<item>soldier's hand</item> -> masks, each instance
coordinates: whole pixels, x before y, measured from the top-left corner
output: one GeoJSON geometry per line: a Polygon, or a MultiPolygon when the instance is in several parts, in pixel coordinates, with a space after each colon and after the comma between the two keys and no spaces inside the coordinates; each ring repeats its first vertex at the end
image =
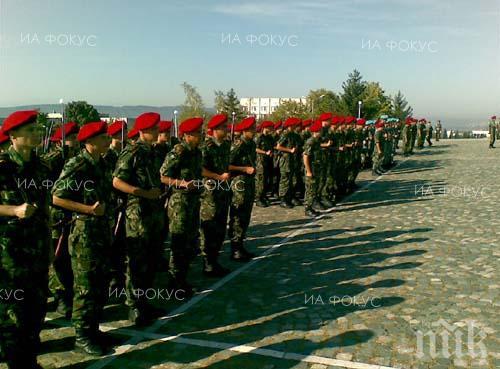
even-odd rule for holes
{"type": "Polygon", "coordinates": [[[101,204],[98,202],[96,202],[91,208],[91,214],[97,216],[103,216],[105,211],[105,204],[101,204]]]}
{"type": "Polygon", "coordinates": [[[306,176],[309,177],[313,177],[313,176],[312,172],[308,171],[310,172],[306,172],[306,176]]]}
{"type": "Polygon", "coordinates": [[[253,175],[255,172],[255,168],[253,167],[246,167],[246,171],[245,169],[246,174],[251,175],[253,175]]]}
{"type": "Polygon", "coordinates": [[[294,146],[291,150],[291,152],[293,155],[296,151],[296,149],[294,146]]]}
{"type": "Polygon", "coordinates": [[[226,181],[230,179],[231,178],[231,174],[227,172],[222,174],[218,177],[220,177],[220,181],[226,181]]]}
{"type": "Polygon", "coordinates": [[[269,150],[267,151],[266,152],[267,157],[268,156],[272,156],[272,152],[273,151],[269,150]]]}
{"type": "Polygon", "coordinates": [[[145,191],[144,196],[147,199],[153,200],[158,199],[161,195],[161,190],[158,188],[152,188],[150,189],[145,191]]]}
{"type": "Polygon", "coordinates": [[[33,205],[26,203],[23,204],[18,206],[17,206],[14,211],[15,215],[20,219],[24,219],[29,218],[33,215],[37,208],[33,205]]]}

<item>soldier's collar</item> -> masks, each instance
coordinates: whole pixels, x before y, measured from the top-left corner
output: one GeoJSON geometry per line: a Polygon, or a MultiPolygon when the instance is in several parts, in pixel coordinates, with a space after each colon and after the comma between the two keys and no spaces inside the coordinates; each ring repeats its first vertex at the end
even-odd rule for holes
{"type": "MultiPolygon", "coordinates": [[[[18,165],[22,167],[26,163],[23,159],[21,155],[16,151],[13,145],[11,145],[7,151],[11,159],[18,165]]],[[[34,156],[34,152],[32,150],[30,157],[29,161],[33,160],[34,156]]]]}
{"type": "Polygon", "coordinates": [[[82,154],[85,159],[89,161],[94,165],[98,165],[99,161],[99,157],[98,159],[94,159],[90,153],[88,152],[86,148],[83,148],[82,150],[82,154]]]}

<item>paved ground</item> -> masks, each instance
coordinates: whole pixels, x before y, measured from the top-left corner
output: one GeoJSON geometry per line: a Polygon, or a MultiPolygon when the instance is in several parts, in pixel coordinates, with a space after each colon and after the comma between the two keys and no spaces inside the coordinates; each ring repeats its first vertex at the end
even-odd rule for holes
{"type": "Polygon", "coordinates": [[[126,320],[126,311],[117,304],[107,307],[104,328],[111,331],[118,347],[114,356],[98,360],[71,352],[74,331],[55,314],[50,314],[51,319],[43,333],[43,354],[39,360],[48,368],[190,368],[207,367],[212,369],[331,368],[500,368],[499,321],[499,261],[500,217],[498,211],[500,188],[500,149],[488,151],[486,141],[462,140],[445,140],[406,159],[397,156],[398,166],[389,173],[376,179],[363,172],[358,183],[364,187],[331,212],[314,221],[305,220],[302,208],[287,210],[275,207],[255,210],[248,244],[250,249],[261,253],[261,257],[244,266],[227,261],[227,252],[221,259],[236,271],[222,280],[205,280],[201,276],[199,263],[194,265],[191,280],[207,289],[191,301],[156,301],[172,313],[148,329],[141,331],[129,326],[126,320]],[[435,338],[435,353],[431,343],[435,338]]]}

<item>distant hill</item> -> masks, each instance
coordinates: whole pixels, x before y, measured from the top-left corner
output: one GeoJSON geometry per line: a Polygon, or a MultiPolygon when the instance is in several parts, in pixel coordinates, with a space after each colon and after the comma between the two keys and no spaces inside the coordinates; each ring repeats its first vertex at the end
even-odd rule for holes
{"type": "MultiPolygon", "coordinates": [[[[180,106],[149,106],[145,105],[129,106],[131,105],[123,106],[95,105],[99,113],[114,117],[121,117],[134,118],[144,112],[151,111],[157,112],[161,115],[162,119],[168,120],[172,119],[174,110],[180,110],[180,106]]],[[[462,130],[486,130],[488,127],[488,119],[484,117],[475,117],[461,118],[442,116],[432,116],[431,114],[428,118],[435,124],[439,118],[445,129],[462,130]]],[[[41,109],[39,110],[46,113],[57,112],[61,112],[61,106],[58,104],[41,104],[37,105],[30,105],[10,107],[0,107],[0,123],[8,115],[17,110],[41,109]]],[[[215,108],[207,108],[208,111],[215,112],[215,108]]]]}

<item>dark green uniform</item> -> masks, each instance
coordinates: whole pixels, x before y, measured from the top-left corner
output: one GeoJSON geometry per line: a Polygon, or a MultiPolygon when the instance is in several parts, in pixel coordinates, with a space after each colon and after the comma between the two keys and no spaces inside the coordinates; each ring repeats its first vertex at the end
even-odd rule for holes
{"type": "Polygon", "coordinates": [[[21,369],[35,367],[37,353],[39,349],[39,337],[46,311],[48,284],[49,250],[48,207],[48,192],[42,181],[48,178],[49,173],[48,169],[33,152],[30,162],[25,162],[12,146],[8,150],[0,155],[0,205],[21,205],[25,203],[36,205],[38,209],[30,218],[22,219],[15,217],[0,217],[0,288],[3,293],[9,293],[9,297],[3,296],[0,306],[0,353],[11,368],[21,369]]]}
{"type": "Polygon", "coordinates": [[[417,128],[417,147],[418,149],[422,149],[424,147],[425,137],[425,126],[423,123],[419,122],[417,128]]]}
{"type": "MultiPolygon", "coordinates": [[[[100,217],[83,214],[73,213],[71,231],[69,237],[69,247],[74,277],[74,291],[72,320],[78,336],[94,337],[97,333],[102,311],[106,301],[109,273],[111,231],[109,224],[109,216],[106,214],[100,217]]],[[[94,160],[85,148],[80,154],[68,161],[65,165],[59,179],[60,185],[54,188],[52,195],[91,206],[98,202],[109,208],[109,194],[111,190],[111,178],[103,158],[94,160]]]]}
{"type": "MultiPolygon", "coordinates": [[[[266,193],[271,190],[272,182],[273,161],[273,157],[265,154],[257,154],[256,169],[256,199],[264,202],[267,200],[266,193]]],[[[273,151],[274,143],[273,137],[269,134],[264,134],[262,133],[256,136],[256,147],[264,151],[273,151]]]]}
{"type": "MultiPolygon", "coordinates": [[[[55,206],[50,206],[51,230],[51,237],[53,250],[56,254],[49,270],[49,288],[55,299],[65,311],[59,311],[65,314],[68,319],[71,315],[71,309],[73,297],[73,274],[68,246],[68,238],[71,226],[71,213],[55,206]]],[[[66,145],[64,148],[64,155],[62,146],[56,146],[53,150],[43,156],[43,160],[47,163],[50,169],[50,179],[53,183],[57,180],[61,173],[64,165],[68,160],[78,154],[78,149],[69,149],[66,145]]]]}
{"type": "Polygon", "coordinates": [[[172,185],[172,193],[168,202],[169,230],[171,235],[170,274],[174,285],[181,288],[187,285],[186,279],[189,267],[197,252],[200,220],[200,195],[202,191],[202,153],[200,149],[190,147],[183,139],[180,143],[175,145],[173,149],[167,156],[160,170],[161,175],[175,180],[188,182],[194,180],[197,187],[191,190],[172,185]]]}
{"type": "MultiPolygon", "coordinates": [[[[224,182],[216,181],[205,177],[204,181],[205,187],[201,197],[201,204],[200,217],[201,221],[200,246],[205,263],[206,270],[212,270],[218,264],[217,259],[225,238],[228,213],[231,196],[230,185],[230,181],[224,182]]],[[[231,146],[229,142],[225,140],[219,143],[215,138],[208,136],[202,148],[202,164],[203,168],[220,175],[229,171],[230,150],[231,146]]]]}
{"type": "MultiPolygon", "coordinates": [[[[239,172],[235,173],[232,183],[232,189],[233,191],[230,208],[229,235],[231,242],[232,251],[237,251],[243,249],[243,244],[250,221],[255,195],[255,179],[254,175],[243,174],[239,172]]],[[[256,157],[256,148],[254,140],[248,140],[243,136],[232,144],[230,155],[230,164],[236,166],[255,167],[256,157]]]]}
{"type": "Polygon", "coordinates": [[[384,155],[384,147],[385,143],[384,134],[384,130],[382,129],[376,129],[375,133],[374,134],[375,149],[373,155],[373,171],[375,172],[379,172],[382,168],[383,161],[384,155]],[[378,145],[381,149],[381,151],[380,152],[377,148],[378,145]]]}
{"type": "Polygon", "coordinates": [[[414,151],[415,144],[417,137],[417,132],[418,130],[417,125],[416,123],[412,123],[411,126],[411,133],[410,150],[410,154],[413,154],[413,149],[414,151]]]}
{"type": "MultiPolygon", "coordinates": [[[[294,172],[296,165],[296,160],[297,156],[294,154],[286,152],[281,152],[279,160],[280,175],[279,190],[279,196],[282,201],[287,202],[291,202],[293,195],[293,178],[294,172]]],[[[287,148],[292,149],[296,141],[294,137],[295,133],[289,130],[285,130],[279,138],[277,144],[287,148]]]]}
{"type": "Polygon", "coordinates": [[[495,120],[490,120],[489,125],[489,131],[490,139],[489,148],[494,148],[494,146],[496,138],[496,125],[495,120]]]}
{"type": "MultiPolygon", "coordinates": [[[[161,257],[165,233],[164,226],[163,206],[159,200],[152,200],[137,196],[128,194],[126,204],[126,217],[125,221],[127,274],[126,278],[127,292],[127,305],[142,312],[150,306],[143,296],[141,299],[136,291],[145,291],[152,287],[161,257]]],[[[131,185],[146,190],[160,187],[160,180],[159,171],[161,164],[152,146],[139,140],[133,145],[127,145],[120,155],[113,176],[131,185]]]]}
{"type": "Polygon", "coordinates": [[[306,208],[310,208],[313,206],[314,202],[319,200],[319,176],[321,173],[321,160],[323,156],[322,150],[320,145],[320,141],[319,137],[311,137],[306,141],[303,154],[308,156],[309,160],[310,167],[312,172],[312,177],[305,176],[305,199],[304,204],[306,208]]]}

